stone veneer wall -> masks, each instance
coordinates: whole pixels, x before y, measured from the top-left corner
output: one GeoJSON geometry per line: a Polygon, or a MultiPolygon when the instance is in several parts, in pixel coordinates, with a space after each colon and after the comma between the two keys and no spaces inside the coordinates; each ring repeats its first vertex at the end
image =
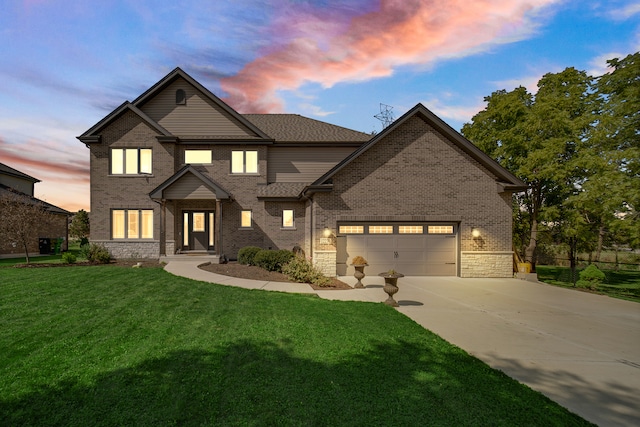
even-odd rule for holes
{"type": "Polygon", "coordinates": [[[460,277],[469,277],[480,278],[484,277],[499,278],[508,278],[513,277],[513,252],[480,252],[462,251],[460,259],[460,277]]]}
{"type": "Polygon", "coordinates": [[[331,277],[336,277],[337,273],[336,268],[336,251],[314,251],[313,256],[313,262],[316,267],[326,276],[331,277]]]}
{"type": "Polygon", "coordinates": [[[111,254],[113,258],[120,259],[143,259],[152,258],[159,259],[160,255],[159,247],[160,245],[159,241],[131,241],[91,240],[91,243],[99,244],[105,247],[111,254]]]}

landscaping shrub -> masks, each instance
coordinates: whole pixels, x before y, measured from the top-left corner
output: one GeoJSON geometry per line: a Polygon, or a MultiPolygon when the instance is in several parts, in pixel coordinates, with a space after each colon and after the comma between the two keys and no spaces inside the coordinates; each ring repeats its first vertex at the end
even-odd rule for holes
{"type": "Polygon", "coordinates": [[[62,254],[62,262],[66,264],[72,264],[76,263],[77,259],[75,255],[73,253],[69,252],[66,252],[62,254]]]}
{"type": "Polygon", "coordinates": [[[281,272],[283,266],[289,262],[294,256],[292,252],[288,250],[261,250],[254,256],[254,265],[262,268],[268,271],[272,271],[281,272]]]}
{"type": "Polygon", "coordinates": [[[111,255],[107,249],[103,246],[98,244],[93,243],[88,245],[81,247],[81,254],[85,256],[87,260],[93,262],[97,262],[105,264],[109,263],[111,260],[111,255]]]}
{"type": "Polygon", "coordinates": [[[282,268],[282,273],[288,276],[292,280],[302,283],[311,283],[320,286],[327,286],[331,283],[330,279],[322,274],[310,261],[303,257],[295,256],[282,268]]]}
{"type": "Polygon", "coordinates": [[[255,246],[248,246],[240,249],[238,253],[238,263],[245,265],[255,265],[254,261],[255,255],[263,249],[255,246]]]}
{"type": "Polygon", "coordinates": [[[605,278],[605,274],[601,271],[600,271],[596,265],[592,264],[578,274],[580,278],[576,283],[576,287],[587,288],[595,291],[605,278]]]}

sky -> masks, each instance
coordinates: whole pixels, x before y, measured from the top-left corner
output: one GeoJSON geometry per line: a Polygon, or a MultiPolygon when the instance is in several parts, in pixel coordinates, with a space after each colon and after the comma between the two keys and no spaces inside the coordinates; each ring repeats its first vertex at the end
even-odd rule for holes
{"type": "Polygon", "coordinates": [[[35,196],[70,211],[89,210],[89,150],[76,138],[128,99],[132,101],[178,65],[240,113],[294,113],[368,133],[382,131],[382,122],[375,118],[384,103],[396,119],[420,102],[457,130],[485,107],[484,98],[497,90],[524,86],[535,95],[537,81],[545,74],[573,67],[598,77],[607,71],[606,59],[620,58],[640,50],[640,0],[170,0],[2,0],[0,10],[0,161],[42,181],[35,186],[35,196]]]}

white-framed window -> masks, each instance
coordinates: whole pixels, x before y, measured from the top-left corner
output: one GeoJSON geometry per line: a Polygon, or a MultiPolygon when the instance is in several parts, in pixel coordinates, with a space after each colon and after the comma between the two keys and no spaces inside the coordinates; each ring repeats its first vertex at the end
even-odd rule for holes
{"type": "Polygon", "coordinates": [[[369,234],[393,234],[393,226],[389,225],[373,225],[368,227],[368,230],[369,234]]]}
{"type": "Polygon", "coordinates": [[[282,211],[282,228],[293,228],[295,227],[294,216],[294,210],[292,209],[286,209],[282,211]]]}
{"type": "Polygon", "coordinates": [[[428,226],[428,234],[453,234],[454,232],[454,226],[452,225],[435,225],[433,226],[428,226]]]}
{"type": "Polygon", "coordinates": [[[231,168],[231,173],[236,174],[249,174],[258,173],[258,151],[232,151],[231,168]]]}
{"type": "Polygon", "coordinates": [[[127,175],[148,174],[152,174],[152,149],[148,148],[113,148],[111,151],[111,175],[127,175]]]}
{"type": "Polygon", "coordinates": [[[186,149],[185,152],[185,164],[212,164],[212,150],[186,149]]]}
{"type": "Polygon", "coordinates": [[[364,232],[364,226],[351,225],[348,225],[344,226],[339,226],[339,233],[342,234],[363,234],[364,232]]]}
{"type": "Polygon", "coordinates": [[[423,234],[424,232],[424,227],[421,225],[400,225],[398,229],[399,234],[423,234]]]}
{"type": "Polygon", "coordinates": [[[240,227],[243,228],[251,228],[252,226],[252,211],[250,210],[242,210],[241,212],[241,216],[240,227]]]}
{"type": "Polygon", "coordinates": [[[153,239],[153,210],[115,209],[112,212],[112,239],[153,239]]]}

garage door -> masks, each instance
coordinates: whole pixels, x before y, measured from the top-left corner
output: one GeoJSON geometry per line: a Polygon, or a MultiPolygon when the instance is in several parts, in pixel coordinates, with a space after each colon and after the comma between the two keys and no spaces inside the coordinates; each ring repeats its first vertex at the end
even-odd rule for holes
{"type": "Polygon", "coordinates": [[[338,259],[338,273],[353,274],[353,267],[349,265],[354,256],[361,255],[368,261],[367,273],[372,275],[393,269],[407,276],[457,276],[456,229],[455,225],[415,225],[407,226],[389,225],[382,228],[378,225],[363,224],[354,228],[342,228],[342,231],[356,231],[351,233],[343,233],[339,236],[338,259]],[[385,234],[377,234],[380,230],[384,230],[385,234]],[[405,230],[412,230],[412,233],[406,233],[405,230]]]}

